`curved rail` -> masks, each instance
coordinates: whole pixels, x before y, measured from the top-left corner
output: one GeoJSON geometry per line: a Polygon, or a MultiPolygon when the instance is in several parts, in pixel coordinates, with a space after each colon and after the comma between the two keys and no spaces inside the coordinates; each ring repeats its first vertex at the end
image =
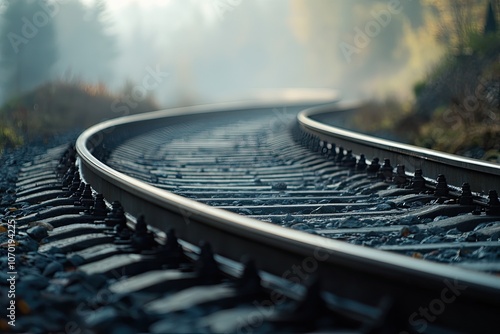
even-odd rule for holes
{"type": "MultiPolygon", "coordinates": [[[[101,123],[88,129],[78,138],[76,146],[81,172],[87,181],[110,201],[119,200],[127,211],[134,216],[144,215],[150,225],[164,232],[174,227],[179,238],[194,244],[204,240],[211,241],[214,252],[231,259],[239,260],[244,256],[251,255],[256,261],[257,266],[261,269],[296,282],[302,282],[313,274],[327,278],[322,280],[323,288],[340,296],[356,299],[375,305],[389,295],[399,314],[409,316],[439,296],[450,283],[465,288],[454,303],[446,306],[451,309],[438,318],[435,323],[457,322],[458,328],[478,329],[466,321],[471,305],[478,305],[476,310],[489,320],[497,319],[496,308],[500,299],[500,280],[492,276],[463,269],[423,261],[332,240],[258,221],[187,199],[137,180],[114,170],[99,160],[93,153],[109,148],[125,137],[191,118],[219,115],[229,112],[265,111],[267,107],[248,104],[225,104],[172,109],[127,117],[101,123]]],[[[326,137],[326,129],[316,130],[326,137]]],[[[303,113],[299,119],[303,122],[305,117],[303,113]]]]}
{"type": "Polygon", "coordinates": [[[440,174],[444,174],[449,184],[460,187],[465,181],[470,184],[472,190],[478,193],[487,194],[490,189],[500,191],[500,165],[441,152],[386,140],[323,124],[313,119],[312,117],[341,110],[354,110],[358,105],[354,103],[342,103],[309,108],[299,113],[298,120],[302,129],[319,137],[320,140],[350,149],[355,153],[362,153],[369,157],[389,158],[393,164],[400,164],[405,165],[407,171],[413,171],[417,169],[422,169],[425,175],[435,178],[440,174]]]}

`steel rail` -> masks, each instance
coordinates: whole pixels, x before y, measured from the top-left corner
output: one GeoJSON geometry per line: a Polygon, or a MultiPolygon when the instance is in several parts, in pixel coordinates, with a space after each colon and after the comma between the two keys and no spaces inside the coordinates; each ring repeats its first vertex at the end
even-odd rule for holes
{"type": "Polygon", "coordinates": [[[390,159],[392,164],[404,164],[407,172],[413,172],[417,169],[422,169],[425,176],[435,179],[440,174],[444,174],[449,184],[459,187],[465,182],[470,183],[472,191],[481,194],[488,194],[489,189],[500,191],[500,165],[483,161],[400,143],[362,134],[337,127],[327,125],[313,119],[316,116],[327,113],[357,109],[358,104],[353,102],[340,102],[340,103],[314,107],[302,111],[297,116],[301,128],[308,132],[318,136],[321,140],[335,144],[351,150],[356,154],[364,154],[368,158],[390,159]]]}
{"type": "MultiPolygon", "coordinates": [[[[446,324],[461,330],[476,330],[497,320],[500,297],[500,279],[489,275],[358,246],[280,227],[209,206],[174,194],[137,180],[112,169],[100,160],[98,155],[125,138],[169,124],[174,124],[198,117],[218,117],[229,112],[247,112],[251,110],[269,111],[270,102],[263,105],[247,104],[231,104],[200,106],[173,109],[115,119],[91,127],[78,138],[76,145],[81,173],[96,191],[100,192],[110,201],[119,200],[128,213],[136,217],[142,214],[150,225],[164,232],[174,227],[179,238],[194,245],[203,240],[209,241],[216,253],[230,259],[239,260],[245,256],[252,256],[260,269],[296,282],[303,282],[312,276],[321,276],[324,289],[340,296],[376,305],[388,297],[398,315],[408,320],[421,307],[426,307],[434,300],[455,289],[458,297],[451,303],[446,305],[446,311],[434,320],[435,325],[446,324]],[[482,320],[469,321],[472,304],[482,320]]],[[[326,137],[326,129],[316,130],[326,137]]],[[[305,117],[302,113],[299,119],[303,122],[305,117]]],[[[283,100],[276,105],[285,105],[283,100]]]]}

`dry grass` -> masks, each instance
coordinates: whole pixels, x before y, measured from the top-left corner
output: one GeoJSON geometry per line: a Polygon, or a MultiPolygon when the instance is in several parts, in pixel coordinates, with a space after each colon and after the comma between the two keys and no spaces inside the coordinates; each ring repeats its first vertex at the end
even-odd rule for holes
{"type": "Polygon", "coordinates": [[[91,85],[79,82],[70,83],[58,81],[45,84],[29,92],[8,101],[0,110],[0,149],[6,146],[14,147],[23,144],[28,144],[32,141],[43,141],[59,134],[71,131],[80,131],[103,120],[158,109],[157,104],[150,95],[139,101],[134,101],[133,107],[124,103],[124,94],[116,94],[111,92],[102,84],[91,85]]]}

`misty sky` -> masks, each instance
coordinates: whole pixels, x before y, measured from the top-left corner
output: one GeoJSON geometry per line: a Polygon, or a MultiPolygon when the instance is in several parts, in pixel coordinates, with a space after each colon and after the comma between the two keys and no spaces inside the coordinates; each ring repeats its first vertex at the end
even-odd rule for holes
{"type": "MultiPolygon", "coordinates": [[[[388,1],[363,0],[132,0],[107,0],[104,19],[108,33],[115,38],[115,54],[108,66],[101,66],[104,60],[92,56],[92,50],[80,50],[77,42],[79,32],[71,29],[71,19],[61,13],[52,18],[57,21],[61,43],[60,58],[54,68],[54,77],[77,77],[89,82],[104,81],[111,89],[119,90],[127,79],[140,86],[150,71],[161,72],[155,89],[150,89],[162,106],[233,100],[251,97],[261,90],[291,87],[330,88],[339,89],[346,98],[394,95],[404,99],[410,98],[413,84],[424,76],[443,53],[443,48],[436,43],[432,30],[432,12],[418,1],[404,0],[391,12],[388,1]],[[372,37],[366,35],[366,28],[372,37]]],[[[71,0],[59,0],[62,9],[71,0]]],[[[96,0],[85,0],[84,3],[91,4],[96,0]]]]}
{"type": "Polygon", "coordinates": [[[347,98],[377,96],[391,94],[405,99],[410,97],[411,88],[416,81],[421,79],[442,53],[442,48],[437,45],[431,31],[428,14],[418,1],[402,0],[391,14],[387,1],[359,0],[223,0],[121,1],[107,1],[111,29],[119,39],[113,84],[117,85],[126,77],[138,82],[145,74],[144,68],[157,66],[170,74],[155,94],[162,104],[172,104],[233,99],[251,95],[254,91],[284,87],[322,87],[339,89],[347,98]],[[356,42],[356,33],[360,29],[368,38],[368,43],[360,36],[356,42]],[[377,21],[377,14],[381,15],[382,24],[377,21]],[[367,27],[370,32],[374,37],[366,35],[367,27]]]}

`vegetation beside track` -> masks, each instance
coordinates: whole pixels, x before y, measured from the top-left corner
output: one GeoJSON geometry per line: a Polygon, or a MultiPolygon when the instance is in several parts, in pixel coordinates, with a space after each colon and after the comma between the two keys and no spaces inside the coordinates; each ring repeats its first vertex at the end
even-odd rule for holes
{"type": "Polygon", "coordinates": [[[460,38],[460,44],[450,44],[448,53],[434,67],[425,78],[414,85],[415,100],[411,103],[398,101],[395,97],[387,98],[383,101],[369,101],[356,116],[352,126],[363,132],[420,146],[446,152],[500,163],[500,30],[493,11],[493,6],[489,5],[484,26],[468,27],[460,38]]]}
{"type": "Polygon", "coordinates": [[[110,91],[102,84],[86,84],[82,82],[67,82],[57,81],[44,84],[20,96],[12,98],[0,108],[0,152],[5,148],[18,146],[36,141],[46,141],[60,134],[70,131],[81,131],[93,124],[104,120],[136,113],[144,112],[159,109],[158,105],[152,96],[147,96],[134,99],[135,95],[134,87],[131,83],[127,83],[120,93],[114,93],[110,91]]]}

